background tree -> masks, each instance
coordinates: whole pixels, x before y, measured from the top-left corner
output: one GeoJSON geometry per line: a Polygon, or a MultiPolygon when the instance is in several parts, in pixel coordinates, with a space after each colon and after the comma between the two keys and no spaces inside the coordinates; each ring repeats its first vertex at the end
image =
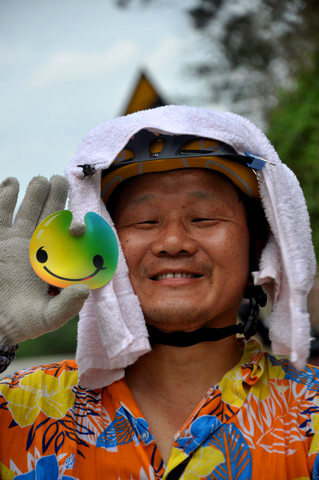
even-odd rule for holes
{"type": "Polygon", "coordinates": [[[187,13],[194,27],[201,33],[203,42],[207,45],[207,56],[192,67],[193,74],[206,77],[206,83],[209,88],[209,95],[215,100],[226,95],[229,102],[244,111],[253,113],[256,108],[266,112],[276,104],[278,88],[293,88],[295,78],[299,71],[309,68],[318,61],[319,45],[319,3],[315,0],[240,0],[236,2],[229,0],[198,0],[187,13]]]}
{"type": "Polygon", "coordinates": [[[280,157],[296,174],[302,186],[306,199],[310,214],[314,241],[317,258],[319,259],[319,100],[319,63],[315,63],[312,68],[300,74],[293,91],[280,93],[277,107],[270,111],[268,117],[268,136],[276,148],[280,157]]]}
{"type": "MultiPolygon", "coordinates": [[[[199,34],[199,42],[195,49],[203,51],[200,57],[191,55],[185,61],[194,77],[205,83],[206,96],[205,101],[227,103],[237,107],[234,109],[253,113],[257,109],[266,111],[276,104],[278,88],[293,87],[295,77],[299,71],[312,66],[313,62],[318,62],[319,50],[319,2],[315,0],[242,0],[194,0],[192,4],[185,2],[188,6],[183,8],[192,26],[199,34]]],[[[176,9],[176,5],[171,6],[164,0],[113,0],[121,7],[154,4],[157,8],[176,9]]]]}

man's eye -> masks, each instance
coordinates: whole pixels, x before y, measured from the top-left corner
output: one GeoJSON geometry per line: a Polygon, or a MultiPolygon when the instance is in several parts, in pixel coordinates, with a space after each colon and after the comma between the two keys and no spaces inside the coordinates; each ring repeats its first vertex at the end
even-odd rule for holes
{"type": "Polygon", "coordinates": [[[213,219],[211,218],[195,218],[190,221],[194,223],[198,222],[213,221],[213,219]]]}
{"type": "Polygon", "coordinates": [[[138,222],[137,221],[137,225],[142,225],[146,224],[144,225],[152,224],[156,224],[159,222],[152,220],[144,220],[146,221],[138,222]]]}
{"type": "Polygon", "coordinates": [[[151,223],[152,225],[159,222],[156,222],[156,220],[144,220],[144,222],[139,222],[139,224],[143,225],[143,223],[151,223]]]}

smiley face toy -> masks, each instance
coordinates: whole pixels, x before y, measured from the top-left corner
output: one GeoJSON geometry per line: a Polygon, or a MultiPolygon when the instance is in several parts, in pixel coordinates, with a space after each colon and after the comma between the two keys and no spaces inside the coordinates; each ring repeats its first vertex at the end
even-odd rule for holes
{"type": "Polygon", "coordinates": [[[69,233],[69,229],[72,219],[72,213],[68,210],[62,210],[52,214],[42,221],[35,230],[30,243],[30,262],[36,274],[44,281],[52,285],[64,288],[74,284],[86,284],[91,290],[101,287],[110,281],[116,270],[118,259],[118,246],[116,237],[110,225],[99,215],[93,212],[87,213],[84,218],[86,229],[82,236],[76,237],[69,233]]]}

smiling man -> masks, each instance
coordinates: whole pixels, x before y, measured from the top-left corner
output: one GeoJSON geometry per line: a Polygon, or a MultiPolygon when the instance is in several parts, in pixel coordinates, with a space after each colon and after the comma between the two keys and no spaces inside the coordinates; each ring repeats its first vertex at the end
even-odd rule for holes
{"type": "Polygon", "coordinates": [[[238,308],[248,281],[249,271],[249,234],[244,204],[239,198],[236,190],[227,179],[220,174],[198,169],[192,169],[188,171],[178,170],[157,174],[147,174],[129,182],[118,199],[117,207],[113,218],[128,265],[133,289],[137,293],[142,306],[146,322],[165,331],[192,331],[203,326],[225,326],[236,321],[238,308]],[[236,276],[232,274],[234,270],[238,272],[236,276]]]}
{"type": "Polygon", "coordinates": [[[3,183],[0,191],[2,243],[8,252],[14,251],[9,260],[18,270],[6,267],[7,294],[2,296],[0,324],[3,363],[13,355],[14,343],[58,327],[80,310],[77,363],[68,361],[25,370],[1,381],[0,413],[1,417],[0,456],[1,478],[31,479],[104,478],[112,480],[191,479],[319,479],[319,382],[316,367],[305,366],[310,341],[309,321],[305,306],[315,269],[308,217],[301,189],[294,175],[282,164],[266,138],[254,125],[237,115],[189,107],[168,106],[116,119],[94,129],[84,140],[66,172],[70,187],[70,205],[75,221],[70,233],[76,234],[86,212],[95,210],[113,225],[119,241],[119,266],[111,283],[88,294],[86,286],[74,285],[58,293],[35,276],[27,263],[27,241],[38,220],[64,204],[66,184],[62,178],[33,180],[15,221],[11,227],[16,185],[14,179],[3,183]],[[253,339],[259,307],[266,303],[265,290],[273,303],[271,331],[274,352],[290,356],[291,360],[262,352],[260,344],[253,339]],[[243,297],[249,300],[250,312],[246,324],[237,324],[237,313],[243,297]]]}
{"type": "MultiPolygon", "coordinates": [[[[140,301],[147,324],[157,328],[162,332],[193,332],[201,328],[221,328],[236,323],[237,313],[249,276],[249,234],[245,209],[234,186],[220,174],[198,169],[192,169],[186,172],[178,170],[157,174],[147,174],[128,182],[118,199],[114,220],[128,265],[133,288],[140,301]]],[[[234,335],[213,347],[207,341],[185,349],[157,345],[151,354],[143,356],[127,370],[127,380],[150,424],[163,458],[167,463],[173,444],[174,435],[206,393],[208,385],[217,383],[227,371],[240,360],[242,352],[234,335]],[[151,411],[157,411],[157,416],[152,416],[151,411]],[[150,380],[157,377],[156,383],[150,380]],[[197,367],[192,371],[193,363],[197,367]]]]}

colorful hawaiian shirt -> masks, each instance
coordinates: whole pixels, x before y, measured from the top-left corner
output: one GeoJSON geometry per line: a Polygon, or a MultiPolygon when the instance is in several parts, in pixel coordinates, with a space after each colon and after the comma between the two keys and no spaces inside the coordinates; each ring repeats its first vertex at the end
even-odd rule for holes
{"type": "Polygon", "coordinates": [[[175,435],[175,443],[166,466],[163,461],[146,422],[124,378],[103,389],[93,390],[82,388],[77,383],[77,368],[74,361],[66,361],[21,371],[0,381],[0,480],[66,480],[70,479],[143,480],[173,480],[227,479],[290,480],[319,479],[319,370],[309,365],[305,371],[297,371],[287,359],[281,359],[260,351],[260,345],[254,341],[248,341],[241,362],[226,374],[219,384],[212,386],[179,432],[175,435]]]}

